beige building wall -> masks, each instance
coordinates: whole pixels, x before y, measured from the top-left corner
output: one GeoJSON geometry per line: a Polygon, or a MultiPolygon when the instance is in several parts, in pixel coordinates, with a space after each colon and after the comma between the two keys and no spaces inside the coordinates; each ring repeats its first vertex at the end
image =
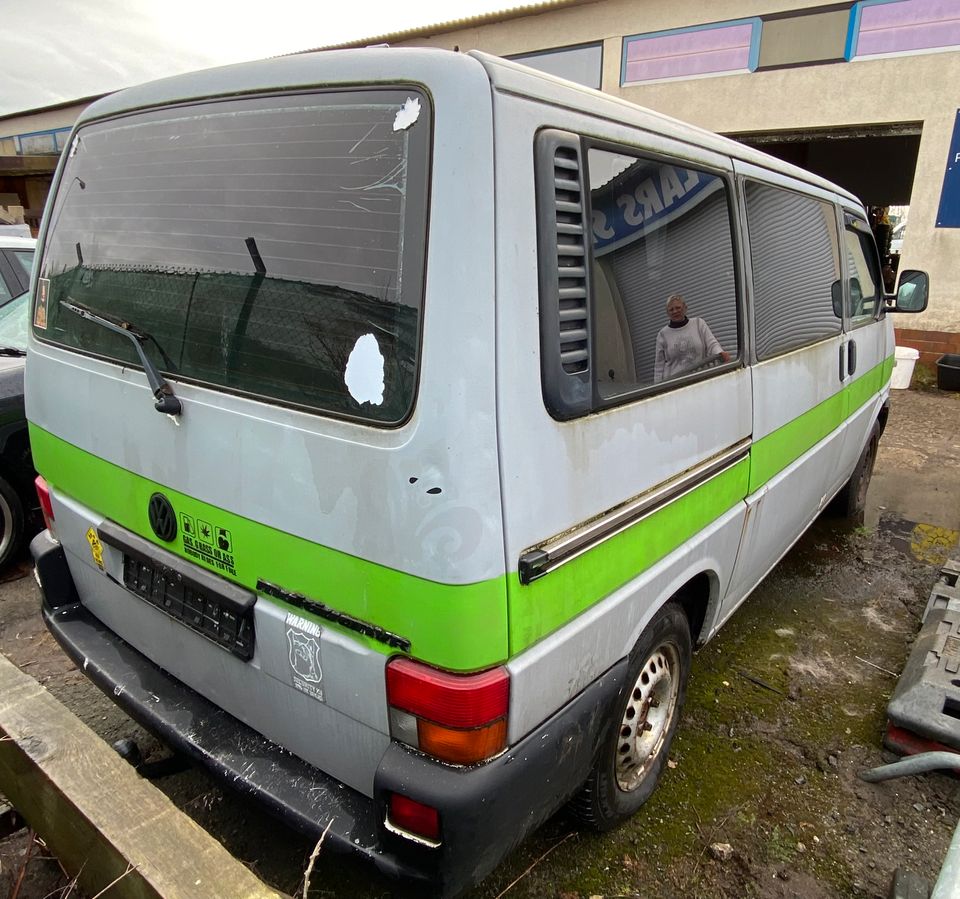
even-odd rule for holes
{"type": "Polygon", "coordinates": [[[89,103],[83,102],[54,109],[48,109],[0,118],[0,139],[22,134],[54,130],[71,127],[89,103]]]}
{"type": "Polygon", "coordinates": [[[776,132],[918,121],[923,127],[910,207],[910,223],[901,258],[901,268],[922,268],[930,273],[932,286],[930,306],[926,314],[895,319],[905,327],[960,332],[960,229],[938,229],[934,227],[959,94],[944,88],[960,83],[960,51],[922,54],[620,87],[622,37],[629,35],[809,8],[817,4],[797,0],[673,0],[598,0],[519,18],[399,41],[395,45],[474,49],[504,56],[603,40],[603,90],[711,130],[725,133],[776,132]]]}

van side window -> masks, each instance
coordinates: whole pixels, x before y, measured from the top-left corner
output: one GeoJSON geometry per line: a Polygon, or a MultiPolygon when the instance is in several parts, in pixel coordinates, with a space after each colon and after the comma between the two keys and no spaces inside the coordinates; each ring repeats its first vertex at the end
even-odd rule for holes
{"type": "Polygon", "coordinates": [[[588,152],[593,270],[595,376],[601,400],[705,371],[739,356],[736,279],[727,186],[721,177],[683,164],[658,161],[592,147],[588,152]],[[683,316],[668,318],[668,300],[683,306],[683,316]]]}
{"type": "Polygon", "coordinates": [[[650,159],[621,148],[583,146],[575,134],[543,132],[538,140],[541,248],[541,340],[544,399],[554,417],[567,418],[631,399],[637,395],[703,377],[740,356],[737,281],[728,184],[721,176],[685,163],[650,159]],[[680,312],[668,317],[668,301],[680,312]]]}
{"type": "Polygon", "coordinates": [[[849,313],[852,327],[857,327],[873,321],[881,302],[881,291],[882,281],[878,266],[876,245],[867,225],[858,223],[855,227],[846,227],[844,234],[849,284],[849,313]]]}
{"type": "Polygon", "coordinates": [[[841,332],[841,306],[834,304],[834,292],[841,279],[838,231],[834,207],[829,203],[783,189],[753,182],[746,182],[745,192],[754,292],[755,337],[757,358],[761,360],[823,340],[841,332]]]}

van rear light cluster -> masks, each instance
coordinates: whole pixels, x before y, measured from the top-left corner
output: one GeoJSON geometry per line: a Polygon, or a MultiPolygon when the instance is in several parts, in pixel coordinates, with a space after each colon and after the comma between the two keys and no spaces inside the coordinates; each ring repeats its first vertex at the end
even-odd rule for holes
{"type": "Polygon", "coordinates": [[[46,527],[54,538],[56,538],[55,522],[51,499],[50,489],[48,484],[42,476],[38,476],[35,480],[35,485],[42,513],[46,527]]]}
{"type": "Polygon", "coordinates": [[[462,675],[438,670],[400,656],[389,662],[386,669],[387,697],[390,714],[391,736],[443,761],[464,765],[474,764],[495,756],[506,747],[507,715],[509,708],[509,674],[501,667],[474,674],[462,675]]]}

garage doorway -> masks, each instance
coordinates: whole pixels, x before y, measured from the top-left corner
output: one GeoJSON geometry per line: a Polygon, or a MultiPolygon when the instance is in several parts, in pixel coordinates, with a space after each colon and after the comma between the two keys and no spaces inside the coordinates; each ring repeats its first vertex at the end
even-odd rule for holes
{"type": "Polygon", "coordinates": [[[732,134],[734,139],[813,172],[842,186],[861,199],[868,208],[881,256],[896,272],[904,239],[921,135],[921,122],[903,123],[770,133],[732,134]]]}

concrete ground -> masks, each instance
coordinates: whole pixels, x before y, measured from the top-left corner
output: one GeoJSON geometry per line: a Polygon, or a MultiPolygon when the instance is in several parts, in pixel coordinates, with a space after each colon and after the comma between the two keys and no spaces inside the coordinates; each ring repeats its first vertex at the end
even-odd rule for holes
{"type": "MultiPolygon", "coordinates": [[[[628,823],[604,836],[578,831],[561,811],[469,895],[473,897],[595,896],[722,897],[884,897],[896,866],[934,880],[960,812],[958,781],[941,773],[868,786],[856,774],[888,759],[881,747],[887,701],[912,644],[929,592],[946,557],[957,556],[960,504],[960,394],[911,389],[894,392],[889,426],[881,443],[864,526],[852,529],[825,518],[818,521],[745,603],[719,635],[695,656],[686,708],[663,781],[648,804],[628,823]]],[[[25,560],[0,585],[0,650],[39,681],[107,741],[134,736],[150,759],[164,755],[162,748],[101,695],[61,652],[39,622],[37,589],[25,560]]],[[[159,780],[157,785],[268,882],[289,894],[298,891],[312,846],[197,772],[189,771],[159,780]]],[[[0,894],[26,899],[78,896],[57,864],[26,830],[0,842],[0,894]]],[[[310,896],[397,896],[416,895],[353,861],[321,851],[311,878],[310,896]]]]}

